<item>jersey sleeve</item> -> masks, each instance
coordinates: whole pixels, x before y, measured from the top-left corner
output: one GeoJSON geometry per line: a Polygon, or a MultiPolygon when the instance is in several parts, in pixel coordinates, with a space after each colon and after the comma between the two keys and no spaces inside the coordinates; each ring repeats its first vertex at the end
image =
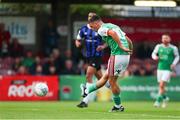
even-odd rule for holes
{"type": "Polygon", "coordinates": [[[98,29],[98,34],[101,36],[108,36],[108,32],[109,28],[104,27],[100,27],[99,31],[98,29]]]}
{"type": "Polygon", "coordinates": [[[159,48],[159,44],[155,46],[155,48],[152,53],[152,59],[154,59],[158,56],[157,55],[159,48]]]}
{"type": "Polygon", "coordinates": [[[176,65],[179,61],[179,54],[178,49],[175,45],[174,48],[174,54],[175,58],[172,64],[176,65]]]}
{"type": "Polygon", "coordinates": [[[84,35],[82,29],[80,29],[77,36],[77,40],[82,40],[82,39],[84,35]]]}

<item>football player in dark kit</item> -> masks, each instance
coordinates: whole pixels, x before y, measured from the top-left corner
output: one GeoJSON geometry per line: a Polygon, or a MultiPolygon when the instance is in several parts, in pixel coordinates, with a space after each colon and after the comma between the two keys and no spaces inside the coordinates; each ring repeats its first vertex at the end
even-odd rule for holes
{"type": "MultiPolygon", "coordinates": [[[[102,39],[98,34],[98,33],[94,31],[90,28],[89,24],[85,25],[80,29],[76,39],[75,42],[76,47],[79,48],[83,46],[82,53],[83,51],[83,56],[85,57],[88,64],[87,70],[86,73],[86,79],[87,81],[86,86],[93,82],[92,79],[94,75],[95,75],[97,79],[100,79],[102,76],[101,68],[101,64],[102,50],[106,48],[108,46],[105,44],[103,44],[102,39]]],[[[91,98],[93,94],[90,94],[84,98],[83,99],[80,104],[77,105],[77,107],[84,108],[84,107],[88,107],[88,103],[90,98],[91,98]]],[[[88,19],[89,19],[94,15],[96,15],[96,13],[92,13],[92,12],[88,14],[88,19]]]]}

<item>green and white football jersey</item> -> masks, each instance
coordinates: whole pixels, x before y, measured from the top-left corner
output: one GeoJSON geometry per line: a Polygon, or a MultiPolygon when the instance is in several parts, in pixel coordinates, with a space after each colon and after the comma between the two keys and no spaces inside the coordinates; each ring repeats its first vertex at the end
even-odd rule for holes
{"type": "Polygon", "coordinates": [[[129,48],[128,41],[126,40],[125,33],[121,30],[119,26],[109,23],[103,23],[105,24],[101,24],[103,25],[99,28],[98,33],[107,44],[110,48],[111,50],[111,55],[128,55],[128,52],[123,51],[120,47],[119,49],[118,43],[117,45],[116,41],[114,41],[112,37],[107,35],[108,30],[112,30],[116,32],[118,35],[122,44],[124,47],[129,48]]]}
{"type": "Polygon", "coordinates": [[[178,49],[177,47],[171,44],[168,45],[170,46],[166,46],[163,44],[160,44],[156,45],[156,46],[152,54],[152,58],[154,55],[158,55],[159,59],[158,60],[158,70],[171,70],[170,65],[171,67],[171,63],[172,64],[176,65],[177,64],[179,60],[179,56],[178,49]]]}

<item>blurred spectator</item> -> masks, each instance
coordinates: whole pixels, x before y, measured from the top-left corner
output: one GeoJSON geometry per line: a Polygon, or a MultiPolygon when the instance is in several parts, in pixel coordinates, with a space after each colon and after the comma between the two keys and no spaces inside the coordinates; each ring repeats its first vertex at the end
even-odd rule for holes
{"type": "Polygon", "coordinates": [[[5,28],[5,24],[4,23],[0,23],[0,55],[2,56],[6,56],[8,54],[9,50],[8,51],[11,36],[9,31],[6,31],[5,28]]]}
{"type": "Polygon", "coordinates": [[[9,46],[9,48],[10,56],[15,57],[22,57],[24,53],[24,48],[23,47],[19,42],[17,38],[13,38],[12,41],[12,42],[9,46]]]}
{"type": "Polygon", "coordinates": [[[142,67],[140,67],[139,71],[139,75],[137,76],[145,76],[146,72],[144,68],[142,67]]]}
{"type": "Polygon", "coordinates": [[[51,54],[47,61],[43,64],[43,73],[47,75],[48,73],[49,75],[49,67],[52,65],[54,65],[54,59],[51,54]]]}
{"type": "Polygon", "coordinates": [[[21,65],[18,70],[16,74],[17,75],[28,75],[28,72],[26,66],[21,65]]]}
{"type": "Polygon", "coordinates": [[[141,67],[136,64],[132,64],[134,65],[129,65],[128,69],[126,70],[128,70],[130,75],[136,76],[140,76],[141,75],[140,71],[141,67]]]}
{"type": "Polygon", "coordinates": [[[33,54],[31,50],[28,50],[26,53],[26,57],[23,59],[22,64],[23,65],[27,67],[28,70],[32,65],[33,65],[35,61],[33,57],[33,54]]]}
{"type": "Polygon", "coordinates": [[[72,55],[71,49],[70,51],[69,49],[65,51],[64,61],[65,60],[69,60],[69,59],[73,61],[74,63],[76,61],[74,57],[72,55]]]}
{"type": "Polygon", "coordinates": [[[69,74],[73,75],[71,74],[76,74],[76,70],[74,69],[72,60],[68,59],[70,60],[66,60],[65,63],[65,68],[62,72],[61,74],[65,74],[65,75],[69,74]]]}
{"type": "Polygon", "coordinates": [[[43,75],[43,67],[41,65],[37,65],[36,68],[34,75],[43,75]]]}
{"type": "Polygon", "coordinates": [[[60,55],[60,53],[58,49],[53,49],[53,51],[51,55],[50,56],[49,60],[44,64],[43,69],[45,74],[49,74],[50,67],[54,66],[55,68],[55,73],[60,74],[61,72],[64,68],[64,60],[60,55]]]}
{"type": "Polygon", "coordinates": [[[129,68],[131,75],[134,75],[137,76],[135,75],[139,76],[140,74],[140,70],[139,72],[140,67],[138,65],[134,63],[135,64],[133,64],[129,66],[130,70],[129,68]]]}
{"type": "Polygon", "coordinates": [[[57,75],[57,71],[55,66],[51,65],[49,68],[49,72],[48,75],[57,75]]]}
{"type": "Polygon", "coordinates": [[[13,60],[10,56],[4,58],[2,59],[1,57],[0,62],[0,75],[14,75],[15,73],[12,69],[12,65],[14,61],[13,60]]]}
{"type": "Polygon", "coordinates": [[[62,70],[63,70],[65,66],[63,65],[65,64],[64,59],[61,55],[59,50],[57,49],[53,49],[52,54],[52,56],[54,60],[54,64],[56,68],[57,73],[60,74],[62,70]]]}
{"type": "MultiPolygon", "coordinates": [[[[72,56],[72,51],[68,49],[68,50],[65,51],[65,55],[63,59],[64,59],[63,62],[65,62],[67,60],[71,60],[73,63],[73,67],[75,67],[76,68],[78,64],[78,62],[75,57],[72,56]]],[[[80,63],[80,58],[79,61],[80,63]]]]}
{"type": "Polygon", "coordinates": [[[12,63],[12,68],[14,71],[18,71],[19,67],[22,65],[22,61],[20,57],[16,57],[13,64],[12,63]]]}
{"type": "Polygon", "coordinates": [[[45,54],[47,56],[51,53],[54,48],[58,48],[58,42],[59,36],[52,20],[50,20],[49,19],[47,28],[44,29],[43,34],[43,41],[42,41],[45,54]]]}
{"type": "Polygon", "coordinates": [[[151,62],[146,62],[145,65],[145,74],[146,76],[150,76],[153,75],[153,71],[152,66],[150,63],[151,62]]]}
{"type": "Polygon", "coordinates": [[[43,64],[40,56],[37,55],[35,58],[35,60],[31,67],[29,69],[29,73],[34,74],[36,74],[36,70],[38,66],[42,66],[43,64]]]}
{"type": "Polygon", "coordinates": [[[14,61],[10,56],[6,56],[8,57],[3,58],[1,66],[1,68],[6,69],[11,69],[12,65],[14,61]]]}

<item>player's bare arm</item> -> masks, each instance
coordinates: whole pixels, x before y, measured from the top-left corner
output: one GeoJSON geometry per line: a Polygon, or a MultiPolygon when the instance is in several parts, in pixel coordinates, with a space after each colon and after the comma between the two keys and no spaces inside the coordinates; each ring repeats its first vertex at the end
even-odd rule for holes
{"type": "Polygon", "coordinates": [[[103,49],[107,48],[108,45],[105,43],[103,45],[99,45],[96,49],[98,51],[102,51],[103,49]]]}
{"type": "Polygon", "coordinates": [[[81,40],[75,40],[75,44],[78,49],[81,45],[81,40]]]}
{"type": "Polygon", "coordinates": [[[112,30],[108,30],[108,32],[107,32],[109,36],[111,36],[112,37],[114,41],[116,41],[119,47],[126,52],[131,52],[133,51],[129,49],[124,47],[123,45],[122,47],[122,42],[121,44],[120,39],[116,32],[112,30]]]}

